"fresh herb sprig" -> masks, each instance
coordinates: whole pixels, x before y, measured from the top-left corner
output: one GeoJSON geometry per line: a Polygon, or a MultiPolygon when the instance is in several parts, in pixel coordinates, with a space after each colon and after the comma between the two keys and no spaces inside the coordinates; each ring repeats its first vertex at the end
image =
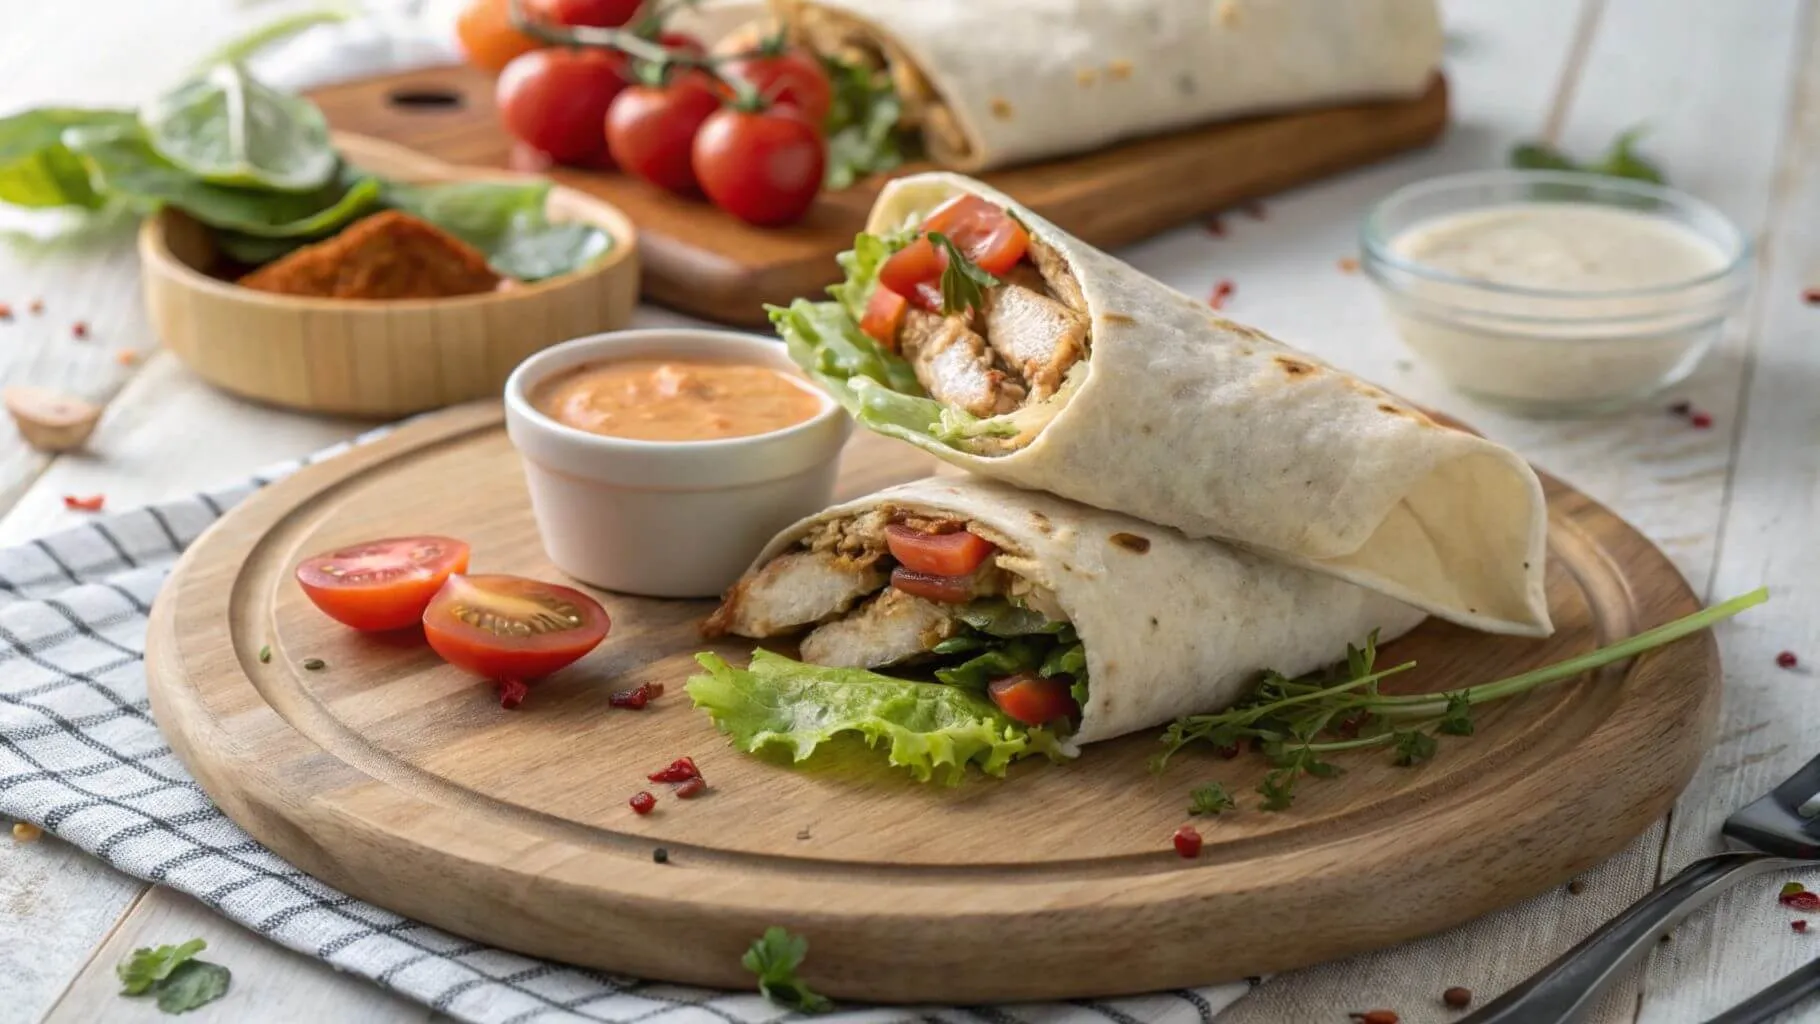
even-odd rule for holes
{"type": "Polygon", "coordinates": [[[983,304],[985,290],[1002,284],[999,279],[976,264],[942,232],[930,232],[927,237],[937,249],[946,254],[946,266],[941,276],[940,287],[944,314],[959,314],[983,304]]]}
{"type": "Polygon", "coordinates": [[[1189,814],[1194,815],[1218,815],[1224,811],[1236,808],[1236,802],[1223,785],[1215,781],[1191,791],[1189,814]]]}
{"type": "Polygon", "coordinates": [[[232,973],[221,965],[194,959],[206,946],[206,942],[199,938],[181,944],[139,948],[116,966],[116,973],[122,983],[121,996],[154,995],[160,1011],[173,1014],[186,1012],[218,999],[228,991],[232,973]]]}
{"type": "Polygon", "coordinates": [[[806,956],[808,948],[807,939],[792,934],[782,927],[774,926],[769,928],[754,942],[742,958],[742,965],[757,976],[760,993],[780,1006],[803,1013],[822,1013],[833,1008],[832,1001],[812,990],[795,975],[806,956]]]}
{"type": "Polygon", "coordinates": [[[1636,152],[1636,143],[1646,132],[1646,126],[1638,125],[1620,133],[1598,161],[1585,164],[1577,163],[1551,144],[1540,142],[1529,142],[1516,145],[1509,154],[1512,167],[1527,169],[1578,171],[1661,184],[1667,182],[1658,165],[1636,152]]]}
{"type": "MultiPolygon", "coordinates": [[[[1292,679],[1267,671],[1251,696],[1223,712],[1186,716],[1169,725],[1160,739],[1165,749],[1152,759],[1152,771],[1162,772],[1175,752],[1200,741],[1232,754],[1248,746],[1260,752],[1272,767],[1257,789],[1263,810],[1284,810],[1292,804],[1296,785],[1305,777],[1331,778],[1342,770],[1323,758],[1338,751],[1390,746],[1397,766],[1414,766],[1432,759],[1439,750],[1438,737],[1471,735],[1473,707],[1521,694],[1637,655],[1712,626],[1768,599],[1767,588],[1761,588],[1586,654],[1500,680],[1446,693],[1395,695],[1379,692],[1380,680],[1414,667],[1414,661],[1378,670],[1375,631],[1361,647],[1349,645],[1345,664],[1336,670],[1292,679]]],[[[1194,792],[1191,813],[1201,813],[1203,788],[1194,792]]]]}

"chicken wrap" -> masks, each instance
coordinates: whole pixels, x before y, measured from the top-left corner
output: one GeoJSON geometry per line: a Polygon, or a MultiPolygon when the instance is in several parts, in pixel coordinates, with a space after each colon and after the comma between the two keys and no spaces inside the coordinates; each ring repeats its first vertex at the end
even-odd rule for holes
{"type": "Polygon", "coordinates": [[[1192,537],[1218,537],[1379,590],[1455,622],[1494,632],[1541,636],[1551,631],[1543,584],[1547,508],[1539,480],[1522,458],[1489,440],[1436,423],[1421,410],[1381,389],[1215,312],[1063,232],[995,190],[959,175],[927,174],[897,180],[883,191],[855,248],[840,257],[848,278],[830,289],[832,301],[799,300],[771,315],[796,361],[870,429],[914,444],[967,471],[1178,528],[1192,537]]]}
{"type": "Polygon", "coordinates": [[[1117,140],[1285,108],[1372,98],[1414,97],[1422,92],[1439,63],[1443,36],[1433,0],[1014,0],[775,0],[793,40],[823,56],[844,92],[872,81],[873,95],[851,104],[856,111],[881,112],[889,124],[916,134],[929,156],[942,166],[974,171],[1100,148],[1117,140]]]}
{"type": "Polygon", "coordinates": [[[919,773],[956,775],[970,763],[994,772],[1019,754],[1053,754],[1236,702],[1267,669],[1294,676],[1340,660],[1351,644],[1374,633],[1385,640],[1414,628],[1424,613],[1397,600],[1332,578],[1118,514],[972,477],[934,477],[898,486],[824,511],[781,532],[708,620],[706,634],[799,639],[801,662],[760,650],[746,670],[703,654],[707,674],[690,680],[689,693],[744,750],[783,745],[800,759],[836,733],[855,732],[891,746],[892,760],[919,773]]]}

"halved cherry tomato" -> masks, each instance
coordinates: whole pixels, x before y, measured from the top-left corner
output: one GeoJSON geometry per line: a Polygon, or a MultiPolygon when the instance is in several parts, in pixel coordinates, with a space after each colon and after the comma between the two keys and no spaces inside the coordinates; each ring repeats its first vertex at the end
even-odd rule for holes
{"type": "Polygon", "coordinates": [[[1030,241],[1024,229],[1007,211],[988,201],[970,194],[962,194],[944,203],[930,214],[923,224],[923,231],[943,233],[970,259],[988,273],[1000,275],[1010,271],[1026,253],[1030,241]]]}
{"type": "Polygon", "coordinates": [[[938,282],[947,265],[947,256],[925,236],[921,236],[888,258],[880,269],[879,284],[905,298],[912,304],[932,312],[941,312],[942,300],[938,282]]]}
{"type": "Polygon", "coordinates": [[[419,623],[428,604],[452,573],[465,572],[469,563],[470,545],[454,538],[424,535],[377,540],[313,556],[300,563],[295,574],[304,592],[319,609],[334,619],[356,629],[372,631],[402,629],[419,623]]]}
{"type": "Polygon", "coordinates": [[[676,74],[664,85],[635,85],[622,92],[607,111],[604,122],[605,139],[611,155],[625,170],[659,187],[680,194],[691,194],[700,190],[692,160],[692,144],[702,124],[722,106],[711,79],[694,71],[676,74]]]}
{"type": "Polygon", "coordinates": [[[974,593],[973,580],[970,575],[948,576],[917,572],[900,566],[893,569],[891,576],[891,587],[911,595],[940,603],[959,604],[972,600],[974,593]]]}
{"type": "Polygon", "coordinates": [[[1061,680],[1045,678],[1032,672],[1022,672],[991,682],[987,693],[994,703],[1011,718],[1026,725],[1038,726],[1060,719],[1071,719],[1080,713],[1080,708],[1071,695],[1069,684],[1061,680]]]}
{"type": "Polygon", "coordinates": [[[900,524],[892,524],[886,527],[886,541],[892,556],[906,568],[914,572],[942,576],[966,576],[972,574],[997,549],[992,543],[965,530],[942,533],[928,533],[900,524]]]}
{"type": "Polygon", "coordinates": [[[861,331],[894,352],[897,348],[897,337],[905,316],[907,303],[903,296],[887,288],[877,287],[870,298],[860,325],[861,331]]]}
{"type": "Polygon", "coordinates": [[[762,97],[774,104],[794,106],[811,124],[822,125],[832,105],[833,88],[828,74],[817,55],[798,49],[785,49],[776,53],[762,53],[729,62],[722,69],[732,78],[750,83],[762,97]]]}
{"type": "Polygon", "coordinates": [[[458,16],[456,27],[459,45],[469,63],[482,69],[496,74],[515,58],[540,47],[538,41],[518,31],[511,23],[509,12],[509,0],[470,0],[458,16]]]}
{"type": "Polygon", "coordinates": [[[595,600],[575,589],[521,577],[502,575],[452,575],[421,615],[427,641],[438,654],[452,665],[488,679],[530,679],[548,675],[587,654],[605,638],[611,625],[608,615],[595,600]]]}

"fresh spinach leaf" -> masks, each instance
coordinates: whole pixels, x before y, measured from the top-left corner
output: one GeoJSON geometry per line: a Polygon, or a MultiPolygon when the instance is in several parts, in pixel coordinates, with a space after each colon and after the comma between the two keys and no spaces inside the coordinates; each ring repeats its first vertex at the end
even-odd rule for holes
{"type": "Polygon", "coordinates": [[[552,223],[546,218],[545,207],[551,185],[547,182],[516,184],[489,182],[460,182],[415,184],[391,182],[384,187],[382,203],[429,222],[483,251],[495,271],[523,281],[536,281],[577,271],[610,251],[612,236],[596,226],[577,222],[552,223]]]}
{"type": "Polygon", "coordinates": [[[156,988],[156,1002],[159,1009],[166,1014],[180,1014],[212,1002],[226,994],[231,980],[231,972],[224,966],[209,962],[192,960],[180,965],[156,988]]]}
{"type": "Polygon", "coordinates": [[[139,115],[151,146],[160,156],[203,181],[218,185],[261,188],[286,192],[315,193],[334,179],[339,161],[331,145],[327,121],[311,101],[266,86],[250,76],[240,64],[219,63],[148,103],[139,115]]]}
{"type": "Polygon", "coordinates": [[[66,130],[73,128],[130,129],[135,119],[129,111],[45,107],[0,119],[0,202],[30,208],[71,207],[101,209],[107,199],[93,187],[87,165],[62,141],[66,130]]]}

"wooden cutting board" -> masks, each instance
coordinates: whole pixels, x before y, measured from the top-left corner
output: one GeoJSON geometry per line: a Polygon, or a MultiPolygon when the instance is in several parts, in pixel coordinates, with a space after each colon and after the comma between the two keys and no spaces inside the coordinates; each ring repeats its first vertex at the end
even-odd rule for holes
{"type": "MultiPolygon", "coordinates": [[[[1352,105],[1241,120],[1129,143],[1095,153],[983,175],[984,179],[1084,240],[1102,248],[1113,248],[1227,207],[1426,144],[1438,137],[1446,124],[1446,84],[1438,75],[1428,92],[1418,100],[1352,105]]],[[[832,257],[851,246],[884,179],[875,179],[820,198],[802,223],[764,230],[743,224],[705,203],[678,198],[624,175],[557,168],[549,172],[562,183],[602,196],[630,216],[640,229],[644,295],[654,301],[709,319],[740,325],[764,325],[763,304],[819,295],[840,274],[832,257]]],[[[450,163],[505,167],[512,143],[498,124],[491,78],[469,67],[441,67],[335,85],[310,93],[335,128],[397,142],[450,163]]]]}
{"type": "MultiPolygon", "coordinates": [[[[561,579],[542,553],[498,406],[483,403],[427,418],[266,488],[230,513],[190,550],[161,593],[152,617],[146,660],[156,720],[198,780],[234,821],[303,870],[361,898],[482,942],[637,976],[734,988],[751,985],[739,956],[768,925],[784,925],[811,941],[805,978],[846,999],[978,1002],[1137,993],[1282,970],[1384,946],[1449,927],[1563,882],[1614,853],[1668,809],[1709,742],[1721,693],[1716,643],[1702,633],[1590,678],[1481,709],[1472,738],[1443,738],[1439,758],[1419,768],[1394,768],[1383,751],[1342,757],[1339,779],[1305,781],[1287,813],[1255,810],[1260,760],[1185,751],[1161,777],[1147,771],[1157,729],[1088,747],[1074,763],[1018,762],[1004,781],[975,776],[955,789],[917,783],[856,742],[836,744],[797,768],[736,753],[682,691],[700,649],[744,660],[749,643],[702,643],[695,626],[712,605],[603,595],[614,632],[591,656],[536,686],[521,710],[502,711],[491,688],[439,662],[418,638],[357,635],[317,613],[290,579],[301,557],[367,538],[422,532],[454,534],[472,542],[475,570],[561,579]],[[1207,845],[1196,861],[1171,852],[1192,788],[1216,779],[1241,796],[1242,812],[1197,821],[1207,845]],[[644,777],[681,755],[692,755],[713,788],[681,802],[644,777]],[[662,681],[667,692],[641,712],[608,707],[609,691],[662,681]],[[660,795],[656,812],[639,818],[626,799],[645,788],[660,795]]],[[[1432,621],[1383,650],[1381,664],[1420,663],[1385,689],[1446,691],[1548,663],[1696,610],[1699,603],[1665,556],[1629,526],[1569,486],[1545,478],[1551,518],[1548,590],[1557,633],[1547,641],[1493,637],[1432,621]]],[[[929,459],[862,430],[843,463],[843,498],[930,472],[929,459]]]]}

